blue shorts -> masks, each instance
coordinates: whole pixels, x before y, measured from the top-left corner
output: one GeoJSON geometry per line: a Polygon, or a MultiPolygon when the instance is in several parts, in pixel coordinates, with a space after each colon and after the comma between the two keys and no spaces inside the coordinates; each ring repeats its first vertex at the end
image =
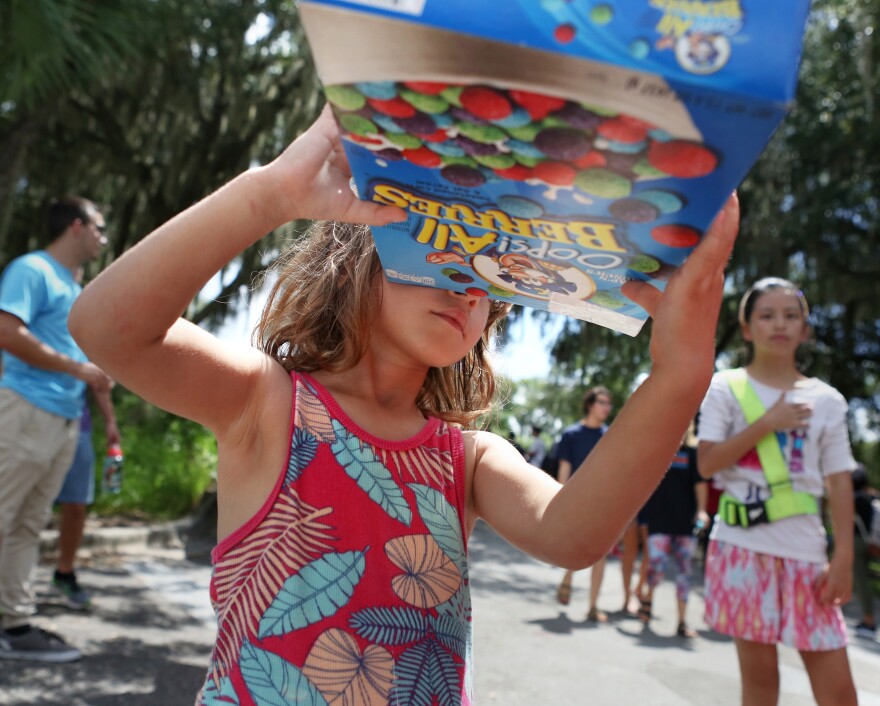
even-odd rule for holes
{"type": "Polygon", "coordinates": [[[61,503],[90,505],[93,501],[95,490],[95,455],[90,432],[81,432],[72,464],[66,475],[61,489],[55,502],[61,503]]]}

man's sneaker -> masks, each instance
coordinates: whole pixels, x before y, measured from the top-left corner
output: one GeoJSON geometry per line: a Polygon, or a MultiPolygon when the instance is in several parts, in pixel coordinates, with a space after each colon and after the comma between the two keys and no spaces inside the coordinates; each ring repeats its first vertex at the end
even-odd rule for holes
{"type": "Polygon", "coordinates": [[[857,636],[870,639],[872,640],[875,639],[876,633],[876,627],[868,625],[863,622],[856,625],[855,632],[857,636]]]}
{"type": "Polygon", "coordinates": [[[23,660],[29,660],[54,663],[71,662],[81,658],[81,653],[78,649],[67,644],[59,636],[42,629],[31,627],[28,631],[20,635],[12,635],[7,631],[0,631],[0,659],[23,660]]]}
{"type": "Polygon", "coordinates": [[[60,576],[56,573],[53,577],[51,584],[64,601],[65,605],[74,610],[86,610],[90,607],[91,603],[90,595],[78,584],[75,574],[67,576],[60,576]]]}

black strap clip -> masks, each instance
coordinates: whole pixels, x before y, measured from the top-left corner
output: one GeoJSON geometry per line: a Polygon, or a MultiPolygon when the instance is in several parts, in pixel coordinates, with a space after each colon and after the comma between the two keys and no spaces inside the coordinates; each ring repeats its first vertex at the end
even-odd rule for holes
{"type": "Polygon", "coordinates": [[[748,522],[743,524],[744,527],[748,527],[769,522],[764,502],[755,502],[753,503],[745,503],[744,506],[745,515],[748,522]]]}

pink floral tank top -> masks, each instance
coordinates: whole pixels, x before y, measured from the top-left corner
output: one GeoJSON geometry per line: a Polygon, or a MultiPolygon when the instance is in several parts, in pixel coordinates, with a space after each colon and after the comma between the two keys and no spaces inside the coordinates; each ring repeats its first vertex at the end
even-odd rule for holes
{"type": "Polygon", "coordinates": [[[211,597],[218,620],[218,634],[207,679],[197,701],[198,706],[363,705],[425,706],[471,704],[471,612],[464,521],[464,455],[461,431],[432,417],[415,437],[395,443],[374,437],[354,424],[323,387],[307,374],[294,373],[289,461],[266,503],[250,521],[214,549],[211,597]]]}

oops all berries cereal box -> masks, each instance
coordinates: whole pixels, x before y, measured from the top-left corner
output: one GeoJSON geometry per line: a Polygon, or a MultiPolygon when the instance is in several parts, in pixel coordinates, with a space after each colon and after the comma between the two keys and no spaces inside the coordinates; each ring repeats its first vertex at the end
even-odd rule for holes
{"type": "Polygon", "coordinates": [[[360,197],[406,208],[408,221],[373,230],[383,267],[390,280],[451,289],[561,313],[636,335],[648,315],[621,294],[621,285],[636,278],[661,288],[698,242],[727,197],[747,173],[790,106],[794,93],[801,38],[809,0],[305,0],[299,7],[327,98],[337,118],[360,197]]]}

